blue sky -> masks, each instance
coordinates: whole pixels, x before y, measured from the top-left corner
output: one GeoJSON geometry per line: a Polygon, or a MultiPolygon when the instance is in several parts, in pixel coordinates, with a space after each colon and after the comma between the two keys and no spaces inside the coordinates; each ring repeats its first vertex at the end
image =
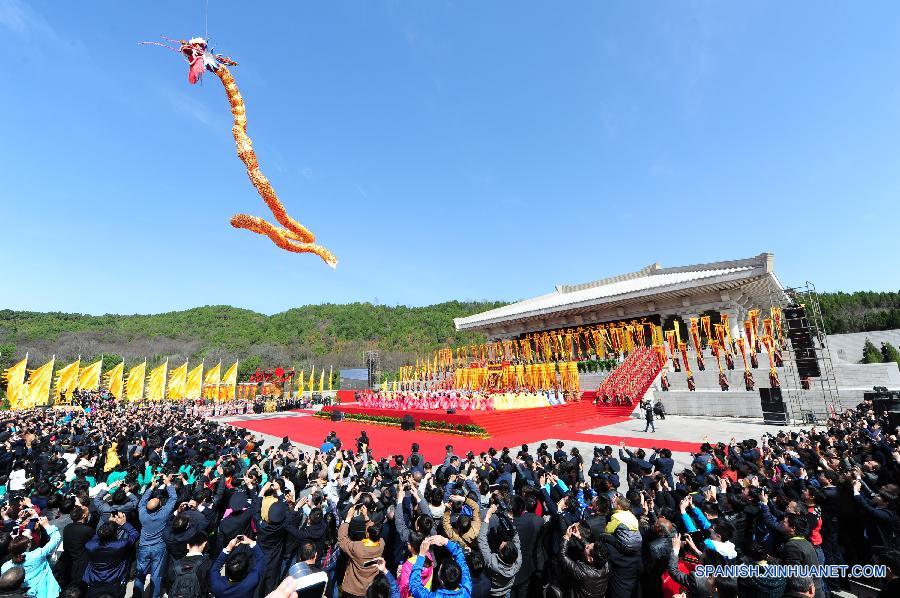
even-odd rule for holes
{"type": "Polygon", "coordinates": [[[4,261],[0,307],[103,313],[155,312],[221,303],[272,313],[305,303],[367,301],[421,305],[452,299],[518,299],[546,292],[557,283],[575,283],[638,269],[648,264],[679,265],[775,252],[778,276],[787,284],[813,280],[821,290],[898,289],[900,270],[894,262],[900,212],[900,11],[893,2],[868,2],[863,10],[845,3],[569,2],[562,11],[538,1],[209,2],[208,33],[216,48],[241,62],[233,71],[248,106],[249,130],[262,167],[291,212],[341,259],[335,272],[314,257],[283,253],[266,239],[228,226],[234,212],[269,216],[235,154],[226,99],[216,77],[188,86],[186,65],[177,54],[136,44],[163,34],[178,38],[204,33],[203,0],[67,2],[0,0],[0,107],[4,122],[0,146],[0,252],[4,261]]]}

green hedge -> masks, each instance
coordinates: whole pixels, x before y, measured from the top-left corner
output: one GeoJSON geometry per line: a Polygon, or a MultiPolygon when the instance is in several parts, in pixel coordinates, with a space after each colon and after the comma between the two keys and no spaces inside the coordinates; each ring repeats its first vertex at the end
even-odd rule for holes
{"type": "Polygon", "coordinates": [[[601,371],[611,371],[617,367],[618,363],[616,359],[610,358],[611,359],[591,360],[587,360],[578,362],[578,371],[582,373],[591,373],[601,371]]]}
{"type": "MultiPolygon", "coordinates": [[[[487,431],[483,427],[472,424],[459,424],[440,421],[423,420],[418,423],[419,429],[427,431],[434,431],[452,434],[475,436],[488,437],[487,431]]],[[[401,423],[401,419],[397,417],[344,412],[343,416],[346,420],[363,422],[389,426],[399,427],[401,423]]],[[[319,411],[314,414],[316,417],[327,418],[331,417],[331,411],[319,411]]]]}

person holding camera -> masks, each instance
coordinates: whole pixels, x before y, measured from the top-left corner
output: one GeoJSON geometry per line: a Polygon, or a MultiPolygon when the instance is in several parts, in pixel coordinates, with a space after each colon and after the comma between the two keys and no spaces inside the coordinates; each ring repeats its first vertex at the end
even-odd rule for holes
{"type": "Polygon", "coordinates": [[[60,532],[57,527],[50,524],[46,517],[39,517],[32,511],[28,520],[34,524],[33,529],[29,530],[14,537],[9,544],[8,553],[11,558],[0,567],[0,573],[5,573],[13,567],[21,567],[24,571],[24,586],[28,588],[27,595],[39,598],[53,598],[60,594],[60,587],[54,576],[49,560],[53,553],[61,542],[62,538],[60,532]],[[41,536],[41,529],[47,534],[47,541],[41,546],[37,541],[41,536]]]}
{"type": "MultiPolygon", "coordinates": [[[[427,538],[423,541],[419,556],[416,559],[410,574],[410,593],[415,598],[450,598],[471,596],[473,587],[469,568],[463,551],[460,546],[444,537],[435,535],[427,538]],[[423,553],[428,553],[433,545],[445,547],[451,556],[440,563],[438,569],[438,578],[442,588],[432,592],[425,588],[422,582],[422,570],[425,564],[423,553]]],[[[495,596],[492,585],[492,596],[495,596]]]]}
{"type": "MultiPolygon", "coordinates": [[[[362,598],[378,573],[378,569],[370,564],[383,555],[385,543],[381,537],[382,525],[368,519],[368,508],[363,505],[354,505],[348,512],[338,531],[338,544],[342,551],[347,555],[349,560],[341,588],[343,597],[362,598]],[[354,541],[349,538],[349,529],[351,521],[357,517],[365,521],[365,536],[362,540],[354,541]]],[[[421,574],[421,566],[418,572],[412,571],[412,579],[421,574]]]]}
{"type": "MultiPolygon", "coordinates": [[[[486,512],[478,538],[478,547],[485,559],[485,568],[491,581],[491,596],[497,598],[508,596],[512,588],[515,577],[522,565],[521,547],[518,532],[507,514],[503,513],[499,518],[499,530],[500,542],[496,551],[492,550],[488,541],[488,533],[491,528],[490,521],[497,513],[500,505],[493,503],[486,512]]],[[[508,510],[508,505],[504,505],[504,511],[508,510]]]]}
{"type": "Polygon", "coordinates": [[[133,547],[139,538],[139,533],[126,520],[125,513],[117,512],[112,514],[107,522],[100,525],[95,536],[85,546],[89,561],[83,579],[95,592],[107,591],[114,596],[123,596],[133,547]]]}
{"type": "Polygon", "coordinates": [[[214,598],[245,598],[253,595],[261,580],[265,565],[265,558],[261,549],[254,540],[243,535],[239,535],[230,541],[212,564],[209,575],[210,587],[214,598]]]}

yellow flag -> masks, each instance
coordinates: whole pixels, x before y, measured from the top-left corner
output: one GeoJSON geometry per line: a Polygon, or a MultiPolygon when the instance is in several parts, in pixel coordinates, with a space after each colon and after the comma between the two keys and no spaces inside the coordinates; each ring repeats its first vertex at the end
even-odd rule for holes
{"type": "Polygon", "coordinates": [[[71,394],[74,390],[76,386],[80,369],[80,359],[59,369],[54,395],[54,399],[58,399],[65,394],[67,398],[71,399],[71,394]]]}
{"type": "Polygon", "coordinates": [[[195,367],[187,373],[186,378],[185,398],[193,400],[201,398],[203,379],[203,363],[195,367]]]}
{"type": "Polygon", "coordinates": [[[160,401],[164,399],[165,395],[166,379],[167,361],[152,370],[148,376],[146,392],[146,398],[150,401],[160,401]]]}
{"type": "Polygon", "coordinates": [[[233,365],[228,368],[222,379],[222,397],[226,399],[234,399],[236,391],[238,362],[236,361],[233,365]]]}
{"type": "Polygon", "coordinates": [[[32,408],[39,405],[45,405],[49,403],[50,393],[52,382],[52,375],[55,359],[51,359],[49,362],[33,370],[29,376],[27,385],[26,395],[24,398],[24,408],[32,408]]]}
{"type": "Polygon", "coordinates": [[[204,377],[203,384],[205,388],[204,397],[209,398],[217,398],[216,395],[218,388],[221,382],[221,361],[211,369],[207,371],[204,377]]]}
{"type": "Polygon", "coordinates": [[[204,384],[209,385],[216,385],[220,384],[221,380],[221,361],[218,364],[209,370],[207,372],[204,377],[204,384]]]}
{"type": "Polygon", "coordinates": [[[129,370],[126,388],[126,398],[130,401],[140,401],[143,396],[144,390],[144,381],[146,373],[146,361],[134,366],[129,370]]]}
{"type": "Polygon", "coordinates": [[[304,392],[305,376],[305,370],[301,370],[298,380],[298,393],[301,398],[304,392]]]}
{"type": "Polygon", "coordinates": [[[115,366],[106,374],[107,378],[107,387],[110,394],[115,397],[116,400],[122,400],[123,392],[124,362],[120,362],[115,366]]]}
{"type": "Polygon", "coordinates": [[[186,387],[188,363],[187,361],[182,365],[173,369],[169,373],[166,397],[170,400],[180,400],[186,397],[186,387]]]}
{"type": "Polygon", "coordinates": [[[322,393],[324,389],[324,368],[323,368],[320,374],[319,387],[319,393],[322,393]]]}
{"type": "Polygon", "coordinates": [[[80,370],[77,389],[82,390],[96,390],[99,388],[102,368],[102,359],[85,367],[80,370]]]}
{"type": "Polygon", "coordinates": [[[26,358],[15,364],[5,371],[5,375],[7,382],[7,397],[9,401],[11,409],[21,409],[24,398],[25,386],[25,380],[27,361],[27,355],[26,358]]]}
{"type": "Polygon", "coordinates": [[[330,366],[329,373],[328,388],[329,392],[333,390],[333,366],[330,366]]]}

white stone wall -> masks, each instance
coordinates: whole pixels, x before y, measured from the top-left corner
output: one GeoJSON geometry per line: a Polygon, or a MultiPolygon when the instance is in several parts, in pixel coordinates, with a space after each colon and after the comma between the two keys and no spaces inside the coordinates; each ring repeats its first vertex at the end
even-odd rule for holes
{"type": "Polygon", "coordinates": [[[834,360],[851,363],[859,363],[862,358],[863,345],[868,338],[879,350],[883,342],[889,342],[900,350],[900,330],[894,330],[864,332],[844,334],[828,335],[827,340],[834,360]]]}

